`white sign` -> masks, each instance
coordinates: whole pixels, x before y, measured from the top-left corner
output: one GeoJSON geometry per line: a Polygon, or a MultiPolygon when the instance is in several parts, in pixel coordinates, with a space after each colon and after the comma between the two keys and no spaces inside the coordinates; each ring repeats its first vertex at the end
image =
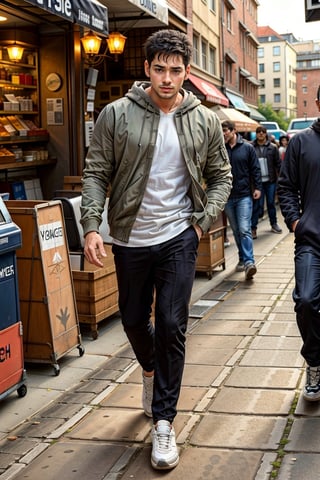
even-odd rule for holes
{"type": "Polygon", "coordinates": [[[64,245],[64,235],[62,223],[61,221],[57,221],[48,224],[44,224],[39,226],[39,238],[42,252],[44,251],[58,247],[64,245]]]}

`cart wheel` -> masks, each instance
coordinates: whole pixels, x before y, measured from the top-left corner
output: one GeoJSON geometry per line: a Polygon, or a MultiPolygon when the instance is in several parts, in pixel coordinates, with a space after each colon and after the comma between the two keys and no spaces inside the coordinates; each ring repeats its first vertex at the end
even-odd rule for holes
{"type": "Polygon", "coordinates": [[[23,397],[25,396],[27,392],[27,388],[25,384],[22,384],[17,390],[17,392],[18,396],[22,398],[23,397]]]}
{"type": "Polygon", "coordinates": [[[207,277],[210,281],[211,280],[213,276],[212,273],[213,272],[207,272],[207,277]]]}
{"type": "Polygon", "coordinates": [[[96,340],[98,337],[98,331],[96,330],[92,330],[91,335],[93,340],[96,340]]]}
{"type": "Polygon", "coordinates": [[[54,364],[53,367],[55,376],[58,376],[60,373],[60,368],[58,364],[54,364]]]}
{"type": "Polygon", "coordinates": [[[79,356],[82,357],[84,355],[85,351],[84,347],[81,345],[80,345],[77,347],[79,351],[79,356]]]}

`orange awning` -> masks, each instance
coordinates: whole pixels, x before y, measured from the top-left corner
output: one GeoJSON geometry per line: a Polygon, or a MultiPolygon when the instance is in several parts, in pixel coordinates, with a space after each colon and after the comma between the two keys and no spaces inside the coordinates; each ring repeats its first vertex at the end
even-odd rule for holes
{"type": "Polygon", "coordinates": [[[221,121],[222,122],[226,120],[233,122],[238,132],[254,132],[258,126],[259,123],[237,110],[233,108],[224,108],[220,106],[216,106],[211,108],[211,110],[215,111],[221,121]]]}
{"type": "Polygon", "coordinates": [[[188,79],[193,86],[204,96],[204,100],[211,103],[226,106],[226,108],[229,104],[229,101],[219,90],[216,86],[209,82],[199,77],[192,74],[188,74],[188,79]]]}

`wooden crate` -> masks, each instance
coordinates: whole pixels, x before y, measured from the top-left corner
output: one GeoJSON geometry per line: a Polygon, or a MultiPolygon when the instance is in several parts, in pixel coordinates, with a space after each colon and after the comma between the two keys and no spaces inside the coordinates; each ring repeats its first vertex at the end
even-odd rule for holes
{"type": "Polygon", "coordinates": [[[198,249],[198,254],[196,264],[196,271],[202,272],[206,272],[208,276],[211,280],[213,271],[217,266],[221,266],[225,270],[224,244],[224,228],[220,228],[216,230],[211,230],[201,238],[198,249]]]}
{"type": "Polygon", "coordinates": [[[108,256],[102,260],[105,265],[101,268],[97,267],[84,260],[84,266],[83,270],[72,270],[73,280],[79,320],[80,324],[89,324],[91,329],[92,338],[96,339],[98,335],[98,323],[118,311],[118,288],[113,255],[111,249],[111,245],[104,245],[108,256]]]}
{"type": "Polygon", "coordinates": [[[14,201],[5,202],[12,219],[22,230],[22,247],[17,250],[17,257],[20,311],[23,328],[24,357],[26,362],[45,363],[52,363],[56,374],[60,372],[57,360],[77,346],[81,355],[85,352],[82,346],[75,299],[64,222],[62,206],[60,202],[14,201]]]}

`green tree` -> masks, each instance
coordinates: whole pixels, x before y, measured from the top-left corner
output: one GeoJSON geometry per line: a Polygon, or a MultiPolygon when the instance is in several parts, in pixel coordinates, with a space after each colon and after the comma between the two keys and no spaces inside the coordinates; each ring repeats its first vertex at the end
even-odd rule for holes
{"type": "Polygon", "coordinates": [[[283,111],[275,112],[274,110],[271,103],[267,103],[263,104],[259,103],[258,110],[268,121],[273,121],[278,123],[280,128],[285,131],[287,130],[289,122],[290,121],[285,118],[285,115],[283,111]]]}

